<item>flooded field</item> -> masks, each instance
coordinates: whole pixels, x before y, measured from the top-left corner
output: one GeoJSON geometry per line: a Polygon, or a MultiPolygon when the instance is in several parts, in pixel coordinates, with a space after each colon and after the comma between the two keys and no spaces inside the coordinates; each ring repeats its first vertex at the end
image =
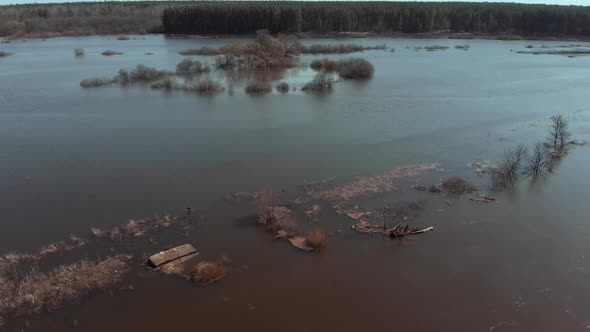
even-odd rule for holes
{"type": "MultiPolygon", "coordinates": [[[[590,329],[590,260],[586,258],[590,245],[588,190],[590,147],[575,145],[544,180],[533,182],[523,175],[514,188],[492,192],[490,174],[476,175],[469,162],[500,162],[505,151],[524,143],[528,147],[548,137],[551,116],[562,113],[576,142],[590,141],[590,57],[517,53],[534,49],[558,49],[569,42],[401,39],[376,38],[303,40],[304,44],[356,43],[365,46],[384,45],[388,48],[349,54],[300,55],[297,68],[259,73],[223,73],[213,70],[208,74],[227,88],[215,95],[155,90],[144,84],[83,89],[79,82],[91,77],[113,77],[122,68],[130,69],[140,64],[172,72],[183,58],[179,51],[202,47],[219,48],[238,39],[167,39],[162,36],[132,36],[128,41],[110,37],[57,38],[46,40],[15,40],[0,47],[11,55],[0,59],[0,253],[29,253],[43,258],[25,261],[25,266],[42,272],[83,259],[112,263],[112,257],[124,257],[126,274],[95,282],[102,286],[53,310],[0,318],[0,328],[9,331],[121,331],[202,330],[313,331],[585,331],[590,329]],[[202,258],[213,261],[225,255],[231,259],[228,277],[205,288],[174,276],[162,276],[143,265],[149,255],[185,243],[192,244],[202,258]],[[289,207],[300,229],[323,228],[328,236],[326,246],[316,253],[299,250],[257,224],[261,205],[245,193],[268,192],[272,188],[275,200],[289,207]],[[317,94],[300,90],[316,73],[304,65],[316,59],[344,59],[361,56],[372,63],[376,72],[371,80],[339,80],[329,93],[317,94]],[[372,224],[381,220],[378,211],[398,207],[411,211],[403,218],[385,217],[388,227],[400,222],[418,228],[435,227],[429,233],[396,239],[378,234],[362,234],[352,229],[362,211],[373,211],[372,224]],[[479,192],[461,196],[417,190],[456,175],[466,178],[479,192]],[[271,86],[284,81],[297,91],[250,96],[243,89],[253,80],[271,80],[271,86]],[[495,198],[494,202],[479,202],[480,194],[495,198]],[[74,48],[85,48],[85,56],[74,56],[74,48]],[[103,56],[105,49],[124,54],[103,56]]],[[[190,57],[214,65],[214,56],[190,57]]],[[[576,43],[575,49],[588,49],[590,43],[576,43]]]]}

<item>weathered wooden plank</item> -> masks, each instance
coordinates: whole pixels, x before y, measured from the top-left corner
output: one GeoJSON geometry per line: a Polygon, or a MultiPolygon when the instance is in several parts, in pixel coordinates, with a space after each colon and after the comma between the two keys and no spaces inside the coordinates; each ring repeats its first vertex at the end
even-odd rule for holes
{"type": "Polygon", "coordinates": [[[156,268],[162,265],[183,257],[196,253],[197,251],[191,244],[185,244],[165,251],[160,252],[149,257],[147,263],[154,268],[156,268]]]}

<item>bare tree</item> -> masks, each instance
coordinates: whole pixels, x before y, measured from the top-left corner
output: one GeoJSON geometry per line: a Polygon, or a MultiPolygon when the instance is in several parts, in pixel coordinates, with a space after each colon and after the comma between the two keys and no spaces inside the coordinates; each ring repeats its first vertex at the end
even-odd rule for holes
{"type": "Polygon", "coordinates": [[[565,118],[561,115],[558,115],[551,117],[552,123],[550,129],[550,138],[553,149],[557,151],[563,151],[567,144],[569,139],[570,139],[571,135],[568,128],[568,124],[565,118]]]}
{"type": "Polygon", "coordinates": [[[523,162],[527,157],[527,148],[523,145],[518,145],[515,149],[506,151],[504,157],[503,161],[499,165],[497,173],[494,177],[494,187],[503,187],[515,183],[518,179],[519,172],[523,162]]]}
{"type": "Polygon", "coordinates": [[[539,177],[544,175],[550,171],[551,163],[551,155],[549,150],[547,146],[541,142],[537,142],[535,145],[531,156],[529,156],[525,169],[525,173],[531,176],[535,179],[539,177]]]}

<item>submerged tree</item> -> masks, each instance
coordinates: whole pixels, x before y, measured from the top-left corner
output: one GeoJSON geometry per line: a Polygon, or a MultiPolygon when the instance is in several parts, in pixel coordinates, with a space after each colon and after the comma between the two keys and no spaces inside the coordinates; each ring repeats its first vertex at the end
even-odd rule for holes
{"type": "Polygon", "coordinates": [[[551,147],[553,148],[553,155],[558,157],[566,152],[566,147],[571,136],[568,126],[567,120],[561,115],[558,115],[551,117],[550,135],[549,135],[551,147]]]}
{"type": "Polygon", "coordinates": [[[534,147],[532,154],[528,157],[527,164],[525,167],[525,173],[530,176],[536,179],[541,176],[543,176],[550,171],[551,167],[551,155],[547,145],[541,142],[537,142],[534,147]]]}
{"type": "Polygon", "coordinates": [[[505,187],[513,184],[517,181],[523,161],[527,158],[527,150],[524,145],[520,145],[515,148],[511,150],[505,152],[503,160],[500,164],[497,171],[494,175],[494,187],[497,188],[505,187]]]}

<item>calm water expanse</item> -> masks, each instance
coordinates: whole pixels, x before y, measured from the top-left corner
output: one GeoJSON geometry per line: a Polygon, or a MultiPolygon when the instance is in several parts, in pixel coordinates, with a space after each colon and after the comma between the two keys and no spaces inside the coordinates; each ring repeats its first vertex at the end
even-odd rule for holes
{"type": "MultiPolygon", "coordinates": [[[[364,57],[375,65],[375,77],[367,82],[339,82],[330,94],[319,96],[298,92],[252,97],[242,91],[249,78],[221,78],[229,89],[212,97],[182,92],[164,93],[141,85],[83,89],[78,84],[85,78],[114,76],[119,69],[142,64],[172,71],[181,59],[180,50],[204,46],[215,47],[236,41],[229,39],[194,40],[141,36],[125,42],[112,37],[89,37],[15,41],[0,48],[15,55],[0,59],[0,253],[31,250],[74,234],[87,237],[91,227],[110,228],[136,217],[149,216],[166,211],[181,216],[187,206],[202,212],[203,218],[185,242],[193,243],[206,258],[228,255],[240,269],[225,280],[210,287],[198,287],[179,279],[132,273],[126,283],[134,285],[134,291],[99,293],[53,313],[38,315],[7,324],[6,330],[62,331],[72,329],[88,331],[155,331],[172,330],[235,331],[585,331],[590,329],[590,167],[590,148],[576,147],[545,182],[533,185],[524,180],[515,191],[494,194],[499,202],[484,205],[468,201],[420,193],[428,206],[415,222],[422,226],[435,226],[435,231],[400,241],[350,231],[351,221],[325,207],[319,223],[332,233],[327,250],[314,254],[303,253],[240,221],[257,213],[255,207],[230,205],[222,199],[227,192],[254,191],[270,185],[289,199],[297,198],[303,180],[334,177],[344,182],[356,175],[368,175],[422,162],[440,162],[445,169],[428,180],[437,181],[446,176],[463,175],[484,189],[488,178],[475,176],[467,162],[501,159],[504,150],[521,143],[529,145],[546,136],[549,116],[564,113],[576,140],[590,140],[590,57],[515,54],[529,44],[555,46],[570,42],[393,39],[305,40],[306,44],[351,42],[366,45],[385,44],[396,52],[378,50],[328,58],[364,57]],[[413,46],[448,45],[450,50],[439,52],[414,52],[413,46]],[[73,48],[86,48],[86,57],[74,58],[73,48]],[[106,57],[99,54],[109,48],[125,55],[106,57]],[[456,44],[471,44],[469,51],[454,49],[456,44]]],[[[315,75],[310,69],[293,69],[279,75],[293,86],[299,87],[315,75]]],[[[417,192],[407,191],[395,199],[415,199],[417,192]]],[[[302,63],[327,56],[301,56],[302,63]]],[[[86,256],[92,260],[104,254],[90,251],[86,256]]],[[[155,247],[145,247],[145,254],[151,254],[155,247]]]]}

